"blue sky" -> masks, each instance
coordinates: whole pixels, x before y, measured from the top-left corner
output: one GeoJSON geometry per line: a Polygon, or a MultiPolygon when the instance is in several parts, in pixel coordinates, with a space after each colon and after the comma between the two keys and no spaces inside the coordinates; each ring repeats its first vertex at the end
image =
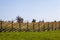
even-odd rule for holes
{"type": "Polygon", "coordinates": [[[16,18],[16,16],[20,16],[24,18],[26,20],[32,21],[30,20],[35,19],[37,20],[37,21],[45,19],[43,20],[47,21],[51,21],[55,20],[60,21],[60,0],[0,0],[0,19],[5,20],[13,20],[11,19],[15,20],[16,18]]]}

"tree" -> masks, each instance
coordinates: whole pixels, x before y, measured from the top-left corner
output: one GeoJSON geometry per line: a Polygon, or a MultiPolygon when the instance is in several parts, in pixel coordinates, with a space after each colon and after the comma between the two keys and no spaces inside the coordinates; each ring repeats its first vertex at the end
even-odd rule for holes
{"type": "Polygon", "coordinates": [[[56,20],[53,21],[56,22],[56,20]]]}
{"type": "Polygon", "coordinates": [[[41,22],[40,20],[39,23],[41,22]]]}
{"type": "Polygon", "coordinates": [[[41,21],[44,22],[44,20],[41,21]]]}
{"type": "Polygon", "coordinates": [[[35,18],[34,20],[33,18],[32,22],[36,22],[35,18]]]}
{"type": "Polygon", "coordinates": [[[16,16],[18,17],[16,18],[18,23],[23,23],[23,18],[19,17],[21,16],[16,16]]]}

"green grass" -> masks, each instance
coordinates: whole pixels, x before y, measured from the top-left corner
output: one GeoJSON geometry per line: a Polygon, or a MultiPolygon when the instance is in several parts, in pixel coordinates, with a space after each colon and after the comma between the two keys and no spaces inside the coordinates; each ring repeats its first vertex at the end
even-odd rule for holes
{"type": "Polygon", "coordinates": [[[0,35],[0,40],[60,40],[60,31],[58,29],[57,31],[53,31],[43,32],[1,32],[0,35]]]}

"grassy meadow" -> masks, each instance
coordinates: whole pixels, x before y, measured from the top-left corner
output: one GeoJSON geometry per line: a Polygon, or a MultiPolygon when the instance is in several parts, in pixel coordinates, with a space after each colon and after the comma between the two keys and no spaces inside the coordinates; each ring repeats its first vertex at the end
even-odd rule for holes
{"type": "Polygon", "coordinates": [[[55,30],[57,31],[51,31],[39,32],[0,32],[0,40],[60,40],[60,30],[55,30]]]}

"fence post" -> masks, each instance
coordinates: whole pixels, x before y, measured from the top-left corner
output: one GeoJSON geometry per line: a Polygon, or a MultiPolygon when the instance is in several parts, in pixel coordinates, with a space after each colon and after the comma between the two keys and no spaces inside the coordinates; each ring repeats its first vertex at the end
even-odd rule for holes
{"type": "Polygon", "coordinates": [[[45,22],[43,26],[43,31],[45,31],[45,22]]]}
{"type": "Polygon", "coordinates": [[[28,26],[29,22],[27,22],[27,25],[26,32],[30,31],[29,30],[28,26]]]}
{"type": "Polygon", "coordinates": [[[52,24],[52,28],[51,26],[53,32],[53,22],[52,24]]]}
{"type": "Polygon", "coordinates": [[[21,22],[19,22],[19,33],[21,30],[21,22]]]}
{"type": "Polygon", "coordinates": [[[47,29],[48,32],[50,30],[49,23],[48,21],[48,29],[47,27],[48,31],[47,29]]]}
{"type": "Polygon", "coordinates": [[[60,22],[59,20],[59,25],[58,29],[60,30],[60,22]]]}
{"type": "Polygon", "coordinates": [[[55,31],[56,29],[56,20],[55,22],[55,31]]]}
{"type": "Polygon", "coordinates": [[[38,22],[38,33],[40,30],[40,22],[38,22]]]}
{"type": "Polygon", "coordinates": [[[35,25],[35,22],[33,22],[33,32],[35,31],[35,27],[34,29],[35,25]]]}
{"type": "Polygon", "coordinates": [[[0,22],[0,32],[4,31],[2,29],[2,19],[0,22]]]}
{"type": "Polygon", "coordinates": [[[13,33],[13,24],[14,22],[12,20],[12,26],[11,30],[13,33]]]}

